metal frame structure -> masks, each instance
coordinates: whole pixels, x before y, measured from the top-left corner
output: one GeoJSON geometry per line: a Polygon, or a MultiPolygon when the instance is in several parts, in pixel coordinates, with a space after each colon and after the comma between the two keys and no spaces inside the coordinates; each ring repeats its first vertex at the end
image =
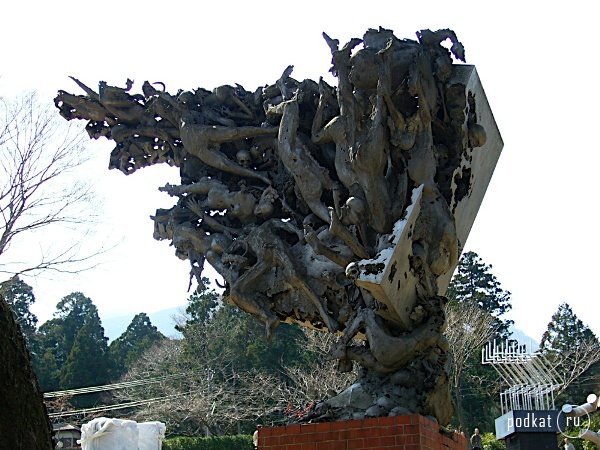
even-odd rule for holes
{"type": "Polygon", "coordinates": [[[482,364],[491,364],[509,388],[500,393],[500,397],[502,412],[504,414],[512,410],[548,410],[555,409],[554,400],[554,392],[562,386],[557,381],[558,375],[552,366],[540,352],[531,352],[531,345],[528,351],[527,346],[514,340],[502,341],[498,344],[495,340],[486,345],[482,350],[482,364]]]}

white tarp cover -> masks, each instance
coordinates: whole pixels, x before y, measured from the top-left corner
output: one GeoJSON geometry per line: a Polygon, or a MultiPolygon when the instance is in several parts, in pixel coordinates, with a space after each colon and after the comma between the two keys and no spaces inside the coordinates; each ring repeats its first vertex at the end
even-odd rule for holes
{"type": "Polygon", "coordinates": [[[116,419],[102,417],[93,420],[81,427],[82,434],[80,442],[82,445],[82,450],[161,450],[166,428],[165,423],[157,422],[136,423],[136,421],[116,419]]]}
{"type": "Polygon", "coordinates": [[[156,421],[151,422],[138,423],[139,440],[138,441],[139,450],[162,450],[162,441],[165,435],[166,427],[164,423],[156,421]]]}
{"type": "Polygon", "coordinates": [[[88,423],[83,425],[81,429],[82,434],[80,442],[82,445],[82,450],[138,450],[138,427],[136,422],[128,420],[114,419],[102,417],[94,419],[88,423]]]}

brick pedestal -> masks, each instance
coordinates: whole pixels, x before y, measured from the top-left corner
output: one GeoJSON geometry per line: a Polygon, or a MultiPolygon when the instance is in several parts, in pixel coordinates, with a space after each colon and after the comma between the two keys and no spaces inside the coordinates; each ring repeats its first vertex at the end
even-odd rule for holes
{"type": "Polygon", "coordinates": [[[439,426],[431,420],[419,415],[405,415],[407,416],[386,417],[340,422],[305,424],[297,424],[278,427],[263,427],[258,429],[258,450],[374,450],[387,449],[410,450],[468,450],[467,438],[456,434],[452,438],[446,437],[439,432],[439,426]]]}

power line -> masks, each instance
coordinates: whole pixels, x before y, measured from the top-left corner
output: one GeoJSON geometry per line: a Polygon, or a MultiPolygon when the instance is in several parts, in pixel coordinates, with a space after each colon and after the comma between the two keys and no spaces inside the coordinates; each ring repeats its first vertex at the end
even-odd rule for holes
{"type": "Polygon", "coordinates": [[[179,397],[193,393],[191,392],[182,393],[166,396],[136,401],[122,403],[114,405],[108,405],[90,408],[53,413],[47,414],[51,418],[63,417],[108,411],[118,409],[130,408],[140,406],[179,397]]]}
{"type": "Polygon", "coordinates": [[[186,377],[199,371],[190,371],[177,374],[166,375],[162,376],[138,380],[95,386],[66,390],[49,392],[44,394],[45,399],[55,398],[65,396],[69,396],[114,390],[121,389],[143,385],[158,383],[163,381],[186,377]]]}

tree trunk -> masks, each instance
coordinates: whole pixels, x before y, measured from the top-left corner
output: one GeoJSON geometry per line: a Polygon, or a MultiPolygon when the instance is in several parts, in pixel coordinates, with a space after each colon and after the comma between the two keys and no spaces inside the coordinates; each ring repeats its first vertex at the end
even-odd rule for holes
{"type": "Polygon", "coordinates": [[[14,319],[10,307],[0,295],[0,397],[2,405],[0,409],[0,449],[15,449],[49,450],[53,448],[50,423],[36,376],[32,368],[30,357],[20,328],[14,319]]]}

